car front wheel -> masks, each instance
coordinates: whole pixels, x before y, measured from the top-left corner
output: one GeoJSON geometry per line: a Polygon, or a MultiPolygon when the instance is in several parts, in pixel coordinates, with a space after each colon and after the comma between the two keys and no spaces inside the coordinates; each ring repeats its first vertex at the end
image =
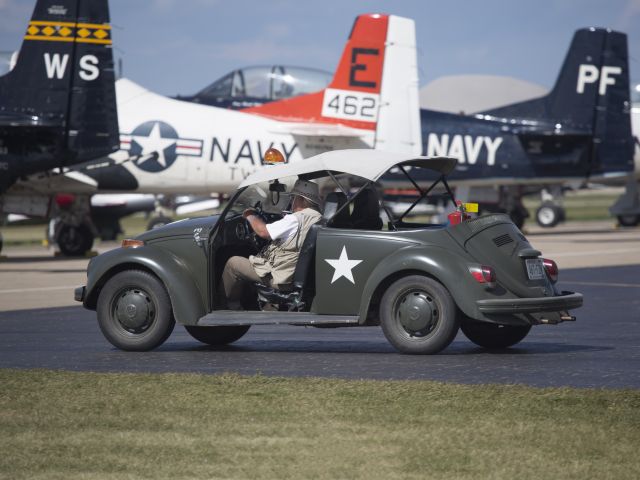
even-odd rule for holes
{"type": "Polygon", "coordinates": [[[197,340],[203,343],[215,346],[218,345],[224,345],[235,342],[239,339],[249,330],[250,326],[221,326],[213,327],[191,326],[185,325],[185,328],[190,335],[197,340]]]}
{"type": "Polygon", "coordinates": [[[137,270],[127,270],[117,274],[107,281],[99,295],[97,306],[98,323],[102,332],[109,342],[120,349],[130,351],[145,351],[150,350],[162,344],[170,335],[175,325],[169,296],[162,282],[155,276],[145,271],[137,270]]]}
{"type": "Polygon", "coordinates": [[[434,279],[417,275],[412,275],[400,279],[393,283],[386,291],[381,300],[380,311],[382,329],[389,342],[400,352],[410,354],[435,354],[446,348],[453,340],[457,333],[459,326],[458,312],[454,301],[447,289],[434,279]]]}
{"type": "Polygon", "coordinates": [[[468,320],[464,320],[461,325],[461,329],[464,334],[469,340],[478,345],[490,349],[500,349],[509,347],[518,343],[524,339],[531,329],[531,325],[520,326],[504,325],[468,320]]]}

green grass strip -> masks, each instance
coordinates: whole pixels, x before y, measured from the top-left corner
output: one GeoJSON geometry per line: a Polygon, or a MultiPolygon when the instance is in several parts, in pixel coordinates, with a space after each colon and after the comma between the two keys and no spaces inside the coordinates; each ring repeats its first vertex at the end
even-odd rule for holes
{"type": "Polygon", "coordinates": [[[630,390],[541,389],[518,386],[468,386],[419,381],[359,381],[181,374],[117,374],[0,370],[0,479],[170,479],[257,478],[290,479],[313,478],[412,479],[640,479],[640,391],[630,390]]]}

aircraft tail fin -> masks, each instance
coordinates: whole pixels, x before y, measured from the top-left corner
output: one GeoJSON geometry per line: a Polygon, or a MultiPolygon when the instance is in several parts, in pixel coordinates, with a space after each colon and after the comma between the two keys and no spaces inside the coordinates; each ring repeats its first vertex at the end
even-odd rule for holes
{"type": "Polygon", "coordinates": [[[553,89],[547,96],[492,110],[483,113],[499,117],[519,117],[540,120],[544,123],[553,125],[555,134],[559,136],[564,133],[592,135],[590,155],[590,174],[632,170],[633,142],[631,131],[630,106],[630,93],[627,36],[623,33],[601,28],[585,28],[576,31],[553,89]]]}
{"type": "MultiPolygon", "coordinates": [[[[42,165],[32,165],[34,169],[60,167],[106,155],[118,149],[119,143],[109,11],[107,0],[38,0],[24,37],[14,68],[0,79],[0,131],[9,138],[8,129],[15,127],[34,137],[34,143],[52,155],[42,155],[42,165]],[[57,157],[58,164],[51,165],[51,156],[57,157]]],[[[38,164],[37,155],[31,155],[34,164],[38,164]]]]}
{"type": "Polygon", "coordinates": [[[341,125],[350,129],[367,130],[375,132],[374,148],[420,155],[422,147],[419,112],[417,56],[416,52],[415,25],[413,20],[392,15],[366,14],[356,18],[332,81],[327,88],[319,92],[265,104],[242,111],[262,115],[283,121],[292,122],[341,125]]]}

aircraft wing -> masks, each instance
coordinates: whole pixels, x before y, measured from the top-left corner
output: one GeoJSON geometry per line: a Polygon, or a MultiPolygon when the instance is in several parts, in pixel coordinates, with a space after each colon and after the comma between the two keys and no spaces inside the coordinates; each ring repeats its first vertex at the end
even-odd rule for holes
{"type": "Polygon", "coordinates": [[[96,193],[98,185],[96,181],[90,177],[78,171],[69,171],[62,173],[49,172],[33,175],[17,182],[9,189],[9,194],[16,193],[23,193],[39,194],[48,196],[59,192],[90,193],[96,193]]]}

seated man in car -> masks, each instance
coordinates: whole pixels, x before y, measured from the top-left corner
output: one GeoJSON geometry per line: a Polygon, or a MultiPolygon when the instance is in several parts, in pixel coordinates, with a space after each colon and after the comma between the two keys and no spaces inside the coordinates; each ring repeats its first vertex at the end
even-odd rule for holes
{"type": "Polygon", "coordinates": [[[229,309],[242,309],[240,302],[246,285],[258,282],[277,288],[279,286],[291,283],[302,244],[311,226],[322,218],[320,211],[321,202],[318,185],[310,181],[298,180],[291,191],[292,200],[291,213],[286,215],[280,220],[267,224],[259,217],[253,209],[248,209],[243,212],[243,216],[257,235],[266,240],[271,240],[270,244],[255,256],[246,257],[232,256],[226,263],[222,276],[222,284],[229,309]]]}

